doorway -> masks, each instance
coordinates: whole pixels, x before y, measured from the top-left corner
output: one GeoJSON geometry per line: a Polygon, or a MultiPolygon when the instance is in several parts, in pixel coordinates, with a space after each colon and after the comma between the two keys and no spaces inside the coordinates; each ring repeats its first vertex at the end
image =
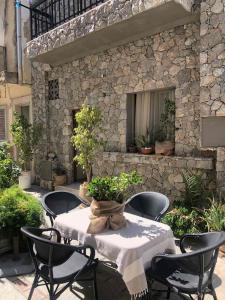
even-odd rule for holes
{"type": "MultiPolygon", "coordinates": [[[[74,181],[79,182],[83,181],[82,182],[86,180],[86,176],[83,169],[81,167],[77,162],[73,161],[73,173],[74,181]]],[[[73,129],[77,127],[77,123],[75,119],[75,117],[76,113],[80,111],[80,109],[77,109],[72,111],[72,117],[73,123],[72,121],[73,127],[73,129]]],[[[76,151],[74,147],[73,148],[73,158],[76,154],[76,151]]]]}

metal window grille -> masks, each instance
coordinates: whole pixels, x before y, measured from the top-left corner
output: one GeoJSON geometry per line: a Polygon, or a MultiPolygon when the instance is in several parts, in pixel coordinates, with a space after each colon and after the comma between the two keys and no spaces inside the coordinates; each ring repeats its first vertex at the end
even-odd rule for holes
{"type": "Polygon", "coordinates": [[[54,79],[56,80],[52,80],[48,81],[48,96],[49,100],[54,100],[59,99],[59,84],[58,79],[54,79]]]}
{"type": "Polygon", "coordinates": [[[73,18],[86,12],[91,9],[108,0],[42,0],[44,1],[39,1],[31,6],[31,37],[32,39],[60,25],[73,18]]]}

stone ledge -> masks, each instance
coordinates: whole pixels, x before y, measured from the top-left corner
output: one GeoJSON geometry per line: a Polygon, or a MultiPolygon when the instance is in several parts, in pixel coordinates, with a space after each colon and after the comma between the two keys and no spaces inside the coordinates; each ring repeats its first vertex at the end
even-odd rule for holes
{"type": "Polygon", "coordinates": [[[136,36],[140,37],[141,34],[153,34],[160,31],[190,22],[197,15],[192,13],[192,8],[194,0],[128,0],[112,0],[106,2],[99,6],[63,24],[31,41],[27,44],[26,53],[28,57],[34,60],[55,65],[69,61],[95,52],[104,50],[122,42],[132,40],[136,36]]]}
{"type": "Polygon", "coordinates": [[[213,158],[191,157],[170,156],[154,155],[145,155],[134,153],[109,152],[104,152],[103,155],[103,159],[106,160],[121,162],[125,163],[138,164],[150,164],[154,165],[163,164],[170,166],[174,168],[192,168],[197,169],[212,170],[214,169],[213,158]]]}

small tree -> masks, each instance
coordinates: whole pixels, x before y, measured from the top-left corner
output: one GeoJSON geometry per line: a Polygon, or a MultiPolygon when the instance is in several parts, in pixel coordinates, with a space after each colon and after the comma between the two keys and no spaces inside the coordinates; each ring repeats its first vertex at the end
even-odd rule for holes
{"type": "Polygon", "coordinates": [[[26,118],[22,115],[15,113],[14,115],[15,119],[12,125],[11,126],[11,131],[14,143],[16,147],[17,151],[17,160],[23,171],[27,171],[30,167],[30,163],[33,158],[33,154],[36,147],[40,138],[41,131],[41,127],[40,124],[30,124],[26,118]]]}
{"type": "Polygon", "coordinates": [[[76,114],[75,119],[77,123],[77,127],[74,130],[74,134],[71,139],[71,141],[77,152],[74,159],[85,171],[87,178],[88,184],[92,178],[92,167],[95,160],[97,150],[104,144],[103,139],[99,137],[99,133],[103,130],[102,125],[102,116],[101,112],[98,108],[83,104],[81,110],[76,114]]]}

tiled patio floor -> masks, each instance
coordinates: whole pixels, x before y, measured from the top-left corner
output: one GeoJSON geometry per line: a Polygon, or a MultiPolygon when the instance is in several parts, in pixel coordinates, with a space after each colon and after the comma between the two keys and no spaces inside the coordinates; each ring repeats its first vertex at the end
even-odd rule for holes
{"type": "MultiPolygon", "coordinates": [[[[130,300],[130,297],[125,286],[123,281],[118,273],[114,270],[105,265],[101,262],[99,265],[97,272],[98,289],[99,295],[99,300],[130,300]]],[[[31,286],[33,278],[33,275],[28,275],[24,276],[16,277],[5,279],[0,279],[0,300],[23,300],[27,299],[31,286]]],[[[218,300],[225,300],[225,258],[219,258],[218,261],[214,279],[214,285],[216,289],[218,300]]],[[[86,283],[81,285],[77,286],[78,295],[77,296],[72,293],[68,290],[61,295],[60,300],[66,299],[67,300],[81,300],[79,299],[93,300],[92,288],[86,283]]],[[[32,300],[47,300],[48,296],[46,288],[44,286],[36,289],[33,295],[32,300]]],[[[165,293],[153,293],[152,298],[154,300],[166,299],[165,293]]],[[[171,300],[187,299],[177,295],[173,294],[171,296],[171,300]]],[[[204,298],[208,300],[212,299],[211,295],[204,298]]]]}

